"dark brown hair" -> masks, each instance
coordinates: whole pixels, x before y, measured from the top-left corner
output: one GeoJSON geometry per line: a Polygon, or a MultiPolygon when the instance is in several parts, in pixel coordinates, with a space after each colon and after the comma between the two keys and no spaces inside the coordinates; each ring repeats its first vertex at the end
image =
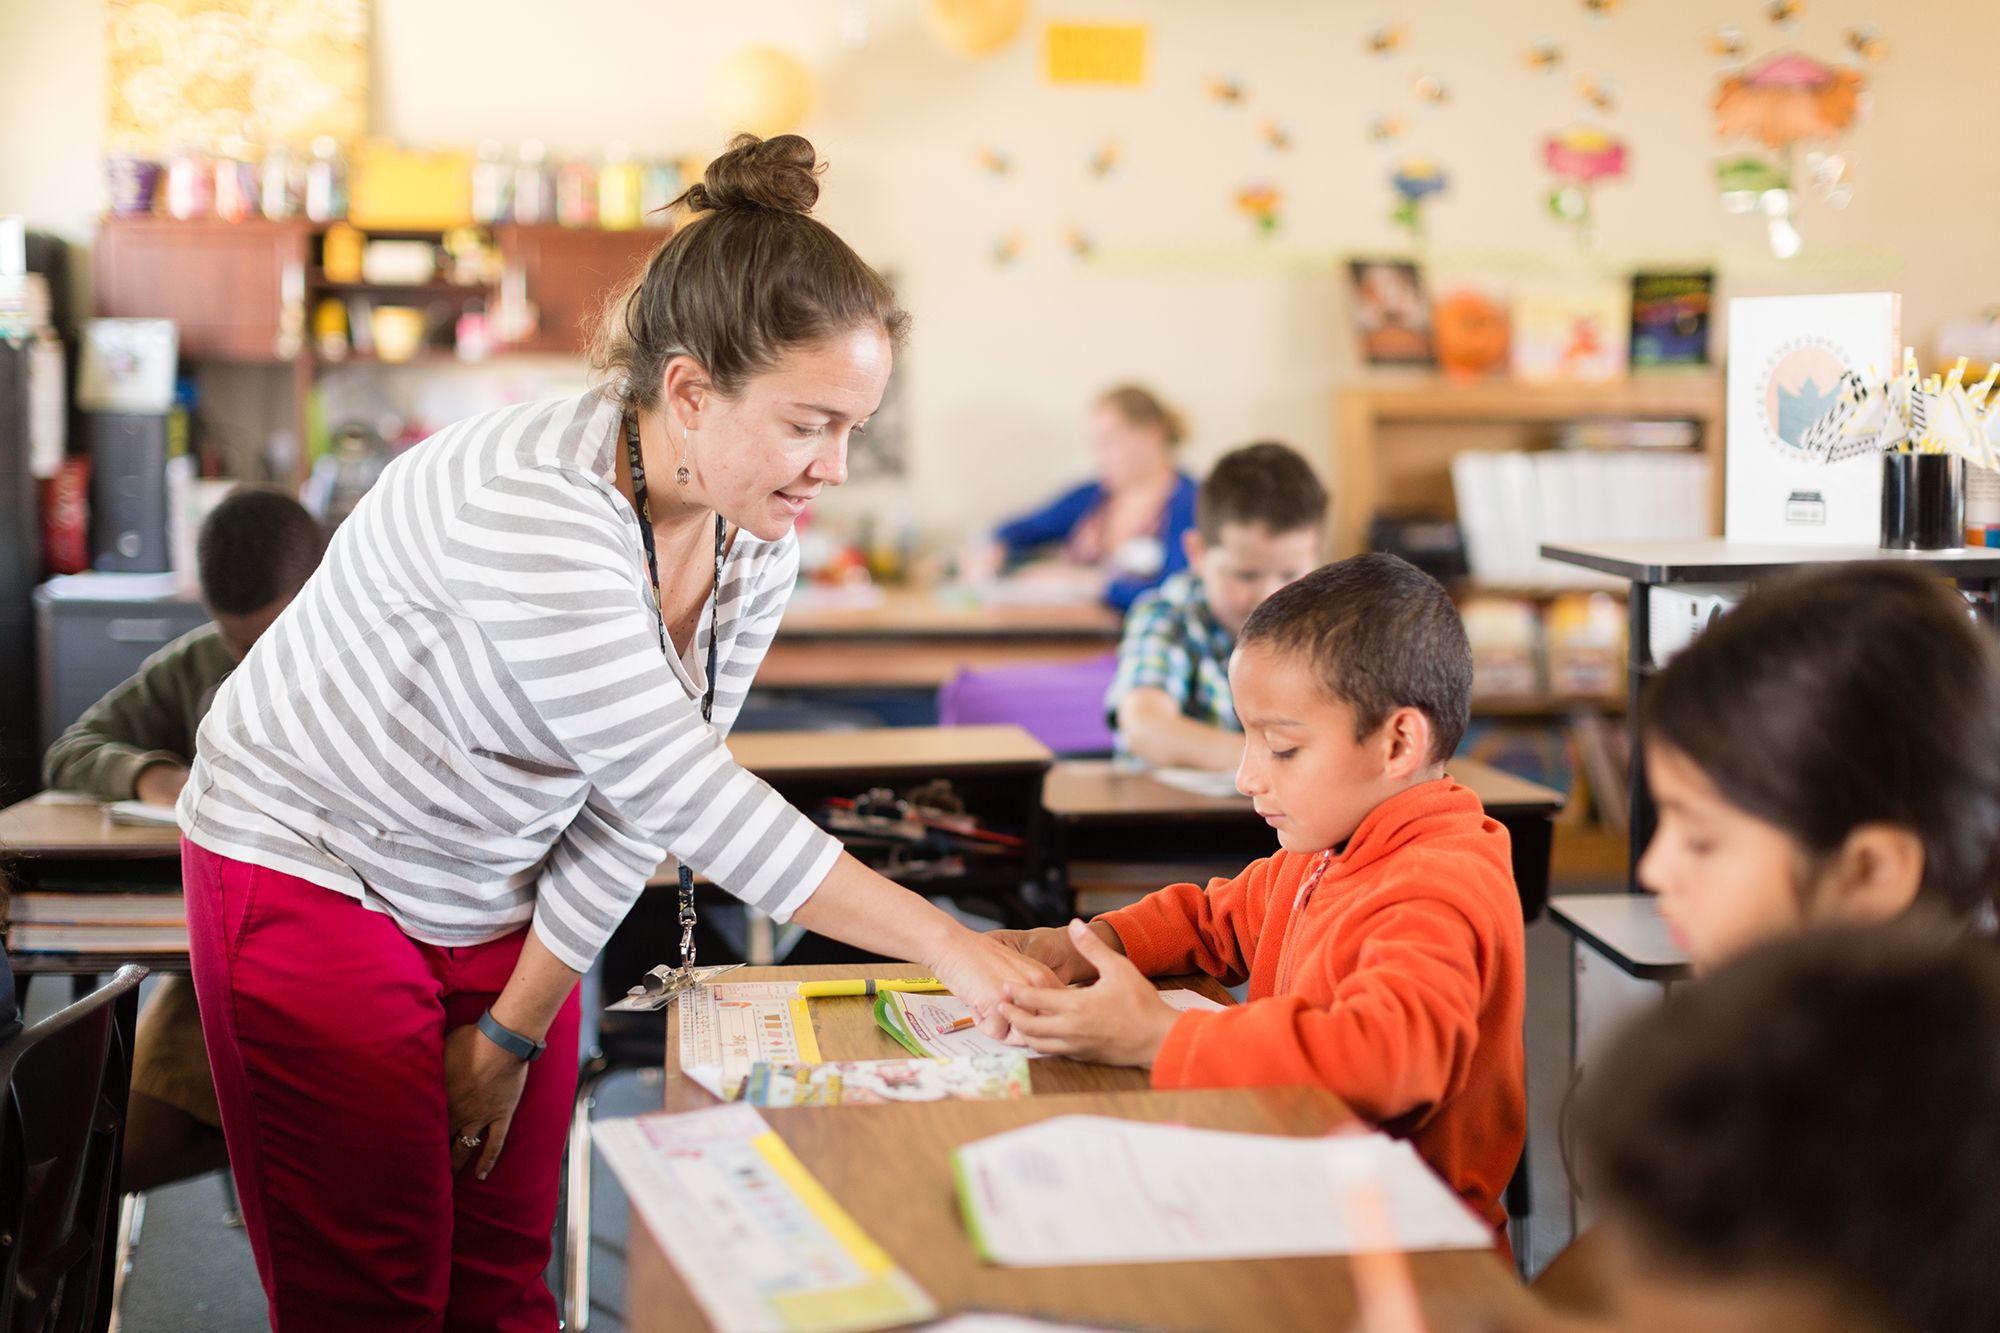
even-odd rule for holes
{"type": "Polygon", "coordinates": [[[1824,568],[1763,584],[1668,664],[1645,694],[1644,736],[1684,754],[1732,805],[1781,830],[1814,859],[1836,854],[1856,827],[1879,821],[1912,830],[1923,844],[1922,896],[1961,918],[1992,902],[2000,880],[2000,649],[1970,622],[1967,605],[1944,580],[1907,567],[1879,563],[1824,568]]]}
{"type": "Polygon", "coordinates": [[[1108,390],[1098,401],[1098,405],[1113,408],[1127,422],[1136,427],[1157,427],[1171,448],[1186,437],[1186,423],[1180,413],[1165,404],[1149,390],[1136,384],[1127,384],[1108,390]]]}
{"type": "Polygon", "coordinates": [[[608,378],[626,407],[642,411],[658,405],[666,364],[680,354],[694,359],[720,393],[734,396],[747,380],[773,367],[785,351],[856,327],[875,326],[900,345],[909,323],[886,282],[830,229],[809,215],[818,197],[820,171],[812,144],[796,134],[761,140],[745,133],[707,167],[704,178],[674,202],[690,215],[654,253],[640,275],[608,301],[592,351],[592,368],[608,378]]]}
{"type": "Polygon", "coordinates": [[[1761,945],[1672,996],[1626,1031],[1590,1069],[1576,1103],[1583,1185],[1632,1236],[1645,1267],[1671,1278],[1798,1281],[1867,1312],[1880,1327],[1911,1333],[2000,1328],[2000,1288],[1988,1271],[2000,1220],[2000,960],[1986,939],[1907,919],[1890,925],[1817,927],[1761,945]]]}
{"type": "Polygon", "coordinates": [[[1263,441],[1231,451],[1216,462],[1199,488],[1196,505],[1197,526],[1206,542],[1217,542],[1225,524],[1260,525],[1274,536],[1322,526],[1326,516],[1328,495],[1306,460],[1282,443],[1263,441]]]}
{"type": "Polygon", "coordinates": [[[1276,651],[1301,654],[1312,666],[1325,689],[1354,710],[1357,741],[1374,733],[1395,709],[1414,706],[1432,722],[1432,763],[1453,755],[1468,725],[1472,682],[1472,658],[1463,622],[1440,583],[1397,556],[1371,552],[1328,564],[1273,594],[1252,612],[1239,637],[1239,646],[1264,645],[1276,651]]]}
{"type": "Polygon", "coordinates": [[[212,613],[240,615],[259,613],[276,602],[296,595],[318,566],[325,542],[319,525],[298,501],[274,487],[240,487],[221,500],[204,520],[197,536],[197,567],[202,599],[212,613]]]}

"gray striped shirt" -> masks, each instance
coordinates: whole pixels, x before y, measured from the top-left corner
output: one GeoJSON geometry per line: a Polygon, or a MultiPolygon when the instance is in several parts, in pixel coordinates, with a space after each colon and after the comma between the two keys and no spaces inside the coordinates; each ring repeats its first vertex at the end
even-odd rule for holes
{"type": "Polygon", "coordinates": [[[797,574],[797,543],[736,532],[718,592],[718,678],[713,725],[700,719],[709,621],[706,607],[685,660],[662,655],[636,515],[612,483],[620,410],[601,389],[574,399],[517,406],[455,423],[396,460],[334,537],[321,568],[225,684],[199,732],[196,758],[178,810],[187,837],[215,853],[308,879],[391,915],[408,935],[431,944],[464,945],[497,938],[527,922],[569,967],[586,968],[666,852],[781,921],[830,873],[840,844],[731,759],[723,741],[770,643],[797,574]]]}

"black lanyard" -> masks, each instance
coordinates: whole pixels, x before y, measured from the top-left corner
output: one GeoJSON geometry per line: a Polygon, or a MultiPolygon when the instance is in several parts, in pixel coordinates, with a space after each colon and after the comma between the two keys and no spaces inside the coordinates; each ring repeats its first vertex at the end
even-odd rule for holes
{"type": "MultiPolygon", "coordinates": [[[[660,600],[660,577],[636,414],[624,417],[624,432],[632,483],[634,504],[639,514],[663,656],[674,655],[660,600]]],[[[719,610],[726,543],[727,522],[717,513],[714,542],[714,576],[706,664],[706,683],[700,706],[704,722],[711,722],[716,689],[719,635],[719,610]]],[[[694,928],[697,922],[692,872],[682,861],[678,872],[681,967],[690,972],[695,962],[694,928]]]]}

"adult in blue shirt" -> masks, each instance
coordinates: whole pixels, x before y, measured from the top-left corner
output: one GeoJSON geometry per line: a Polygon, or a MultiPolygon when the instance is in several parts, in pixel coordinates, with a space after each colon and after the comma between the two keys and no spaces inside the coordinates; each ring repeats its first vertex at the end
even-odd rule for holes
{"type": "Polygon", "coordinates": [[[1130,384],[1108,391],[1094,407],[1090,425],[1097,479],[1064,493],[1048,505],[1000,526],[993,536],[1010,565],[1051,553],[1050,564],[1063,575],[1100,587],[1104,601],[1122,612],[1141,594],[1186,566],[1183,536],[1195,523],[1196,482],[1175,466],[1174,449],[1186,433],[1181,417],[1145,388],[1130,384]]]}

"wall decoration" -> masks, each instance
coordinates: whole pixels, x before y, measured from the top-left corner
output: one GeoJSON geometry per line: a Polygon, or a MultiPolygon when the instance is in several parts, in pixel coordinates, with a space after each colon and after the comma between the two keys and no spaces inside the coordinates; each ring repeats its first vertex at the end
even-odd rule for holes
{"type": "Polygon", "coordinates": [[[1424,232],[1422,211],[1426,201],[1444,191],[1448,183],[1446,175],[1436,163],[1427,159],[1408,158],[1398,162],[1391,171],[1390,182],[1398,201],[1390,214],[1390,220],[1421,242],[1424,232]]]}
{"type": "Polygon", "coordinates": [[[1259,136],[1266,146],[1274,151],[1281,152],[1289,151],[1292,146],[1292,136],[1289,130],[1272,119],[1267,118],[1260,121],[1258,127],[1259,136]]]}
{"type": "Polygon", "coordinates": [[[960,55],[975,58],[990,55],[1009,44],[1023,27],[1027,12],[1027,0],[924,0],[924,22],[933,38],[948,49],[960,55]]]}
{"type": "Polygon", "coordinates": [[[1012,173],[1014,165],[1011,156],[1001,149],[989,146],[980,148],[976,154],[976,160],[984,173],[993,178],[1002,178],[1012,173]]]}
{"type": "Polygon", "coordinates": [[[1370,117],[1367,127],[1367,132],[1371,142],[1381,145],[1392,143],[1401,137],[1404,129],[1404,124],[1400,117],[1378,113],[1370,117]]]}
{"type": "Polygon", "coordinates": [[[817,96],[813,76],[798,58],[776,47],[760,45],[743,48],[724,62],[716,72],[713,90],[713,108],[717,119],[728,133],[747,132],[766,138],[792,131],[805,120],[817,96]]]}
{"type": "Polygon", "coordinates": [[[1225,105],[1240,103],[1245,95],[1245,88],[1240,80],[1218,77],[1211,77],[1204,82],[1204,92],[1215,102],[1225,105]]]}
{"type": "Polygon", "coordinates": [[[1884,59],[1888,52],[1887,44],[1883,41],[1874,25],[1868,24],[1846,30],[1844,34],[1844,41],[1851,52],[1861,60],[1871,63],[1884,59]]]}
{"type": "Polygon", "coordinates": [[[1095,257],[1097,246],[1095,237],[1083,227],[1073,224],[1066,229],[1064,239],[1065,247],[1075,260],[1086,262],[1095,257]]]}
{"type": "Polygon", "coordinates": [[[1015,231],[1003,235],[995,240],[990,249],[989,253],[991,260],[996,267],[1007,267],[1019,261],[1025,252],[1026,246],[1026,239],[1023,233],[1015,231]]]}
{"type": "Polygon", "coordinates": [[[1508,365],[1509,323],[1507,311],[1501,304],[1478,291],[1467,288],[1452,292],[1437,303],[1434,321],[1437,364],[1449,379],[1461,382],[1473,381],[1503,369],[1508,365]]]}
{"type": "Polygon", "coordinates": [[[1747,38],[1741,28],[1731,25],[1725,25],[1713,31],[1706,39],[1705,45],[1711,54],[1721,59],[1732,62],[1740,60],[1748,50],[1747,38]]]}
{"type": "Polygon", "coordinates": [[[1555,41],[1545,38],[1537,42],[1524,53],[1524,62],[1530,69],[1546,73],[1553,73],[1562,63],[1564,56],[1562,48],[1555,41]]]}
{"type": "MultiPolygon", "coordinates": [[[[1737,213],[1760,213],[1766,220],[1770,249],[1780,259],[1797,255],[1803,243],[1795,221],[1801,144],[1834,141],[1855,123],[1861,111],[1865,80],[1857,70],[1830,66],[1798,52],[1779,52],[1740,72],[1724,76],[1713,98],[1717,137],[1723,141],[1754,140],[1765,151],[1740,153],[1717,164],[1717,179],[1725,209],[1737,213]]],[[[1844,159],[1828,150],[1806,151],[1804,183],[1835,207],[1844,206],[1853,193],[1844,159]]]]}
{"type": "Polygon", "coordinates": [[[1605,18],[1617,12],[1622,7],[1622,0],[1582,0],[1583,7],[1588,14],[1597,18],[1605,18]]]}
{"type": "Polygon", "coordinates": [[[1114,173],[1120,163],[1121,155],[1120,145],[1115,140],[1106,140],[1092,151],[1087,161],[1087,173],[1094,179],[1103,179],[1114,173]]]}
{"type": "Polygon", "coordinates": [[[1261,237],[1268,239],[1279,227],[1282,196],[1277,187],[1259,182],[1240,189],[1234,197],[1234,207],[1254,223],[1261,237]]]}
{"type": "Polygon", "coordinates": [[[1121,86],[1142,86],[1146,81],[1149,26],[1142,23],[1051,23],[1046,26],[1044,37],[1044,68],[1047,81],[1054,84],[1091,84],[1121,86]]]}
{"type": "Polygon", "coordinates": [[[1593,195],[1597,182],[1622,178],[1627,168],[1627,148],[1621,141],[1596,127],[1580,126],[1547,136],[1543,144],[1543,164],[1559,183],[1547,200],[1550,214],[1571,226],[1579,244],[1590,247],[1597,242],[1593,224],[1593,195]]]}
{"type": "Polygon", "coordinates": [[[1775,25],[1786,26],[1796,21],[1805,7],[1803,0],[1768,0],[1765,9],[1766,16],[1775,25]]]}
{"type": "Polygon", "coordinates": [[[1427,365],[1432,364],[1431,317],[1418,265],[1409,260],[1353,260],[1349,263],[1354,315],[1363,356],[1369,365],[1427,365]]]}
{"type": "Polygon", "coordinates": [[[1609,80],[1600,76],[1584,76],[1578,80],[1576,87],[1578,95],[1588,109],[1597,114],[1608,114],[1616,109],[1615,85],[1609,80]]]}
{"type": "Polygon", "coordinates": [[[183,145],[207,149],[234,138],[256,143],[304,145],[323,135],[348,143],[365,133],[369,82],[370,0],[106,0],[106,143],[115,151],[163,153],[183,145]]]}
{"type": "Polygon", "coordinates": [[[1407,39],[1407,29],[1401,24],[1380,25],[1370,30],[1365,39],[1364,48],[1369,54],[1377,56],[1389,56],[1398,53],[1403,47],[1407,39]]]}
{"type": "Polygon", "coordinates": [[[1430,74],[1419,77],[1413,84],[1413,91],[1419,100],[1433,106],[1442,105],[1450,101],[1450,89],[1446,82],[1438,75],[1430,74]]]}

